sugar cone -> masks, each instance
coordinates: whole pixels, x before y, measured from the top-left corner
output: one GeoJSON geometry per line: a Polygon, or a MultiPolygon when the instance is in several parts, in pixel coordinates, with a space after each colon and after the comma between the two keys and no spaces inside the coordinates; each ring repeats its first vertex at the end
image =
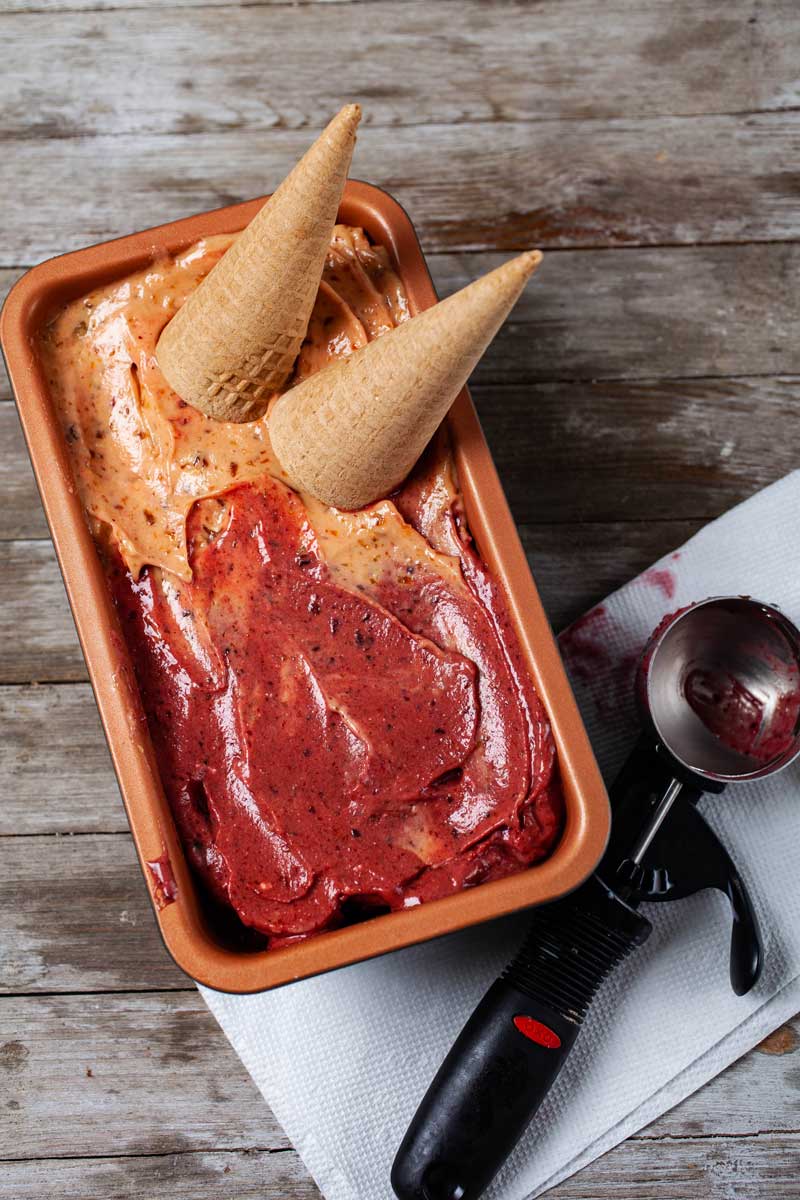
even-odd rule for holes
{"type": "Polygon", "coordinates": [[[344,107],[165,328],[157,345],[157,361],[169,385],[185,400],[215,419],[241,422],[255,419],[265,411],[270,395],[281,387],[290,373],[304,337],[315,300],[355,142],[355,131],[362,112],[357,104],[344,107]]]}
{"type": "Polygon", "coordinates": [[[277,457],[294,485],[337,508],[356,509],[388,494],[409,473],[543,256],[533,250],[508,262],[458,292],[285,393],[275,403],[269,415],[270,440],[277,457]]]}

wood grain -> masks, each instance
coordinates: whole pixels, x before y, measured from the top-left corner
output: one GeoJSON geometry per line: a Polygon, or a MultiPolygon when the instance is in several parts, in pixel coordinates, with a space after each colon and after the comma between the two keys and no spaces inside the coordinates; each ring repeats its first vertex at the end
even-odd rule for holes
{"type": "MultiPolygon", "coordinates": [[[[0,307],[4,303],[9,290],[13,283],[20,277],[24,269],[20,266],[0,269],[0,307]]],[[[0,378],[5,379],[5,372],[3,369],[0,373],[0,378]]]]}
{"type": "MultiPolygon", "coordinates": [[[[793,286],[800,267],[800,246],[749,245],[596,251],[546,253],[544,261],[474,374],[474,381],[482,384],[547,382],[553,380],[654,379],[797,373],[800,369],[800,319],[793,286]]],[[[449,294],[506,259],[504,254],[431,255],[432,275],[441,295],[449,294]]]]}
{"type": "Polygon", "coordinates": [[[321,127],[347,98],[363,102],[365,125],[381,126],[608,118],[624,116],[697,115],[780,109],[798,104],[797,35],[787,38],[789,5],[760,7],[752,0],[716,0],[712,3],[607,3],[598,22],[592,0],[543,3],[463,1],[451,21],[440,3],[380,1],[345,20],[339,6],[297,5],[290,15],[280,6],[210,7],[192,11],[171,6],[123,10],[103,25],[102,54],[88,51],[99,27],[96,13],[67,12],[55,23],[49,11],[7,17],[3,27],[11,45],[25,40],[29,53],[9,60],[4,86],[3,133],[14,138],[79,137],[95,134],[196,134],[202,132],[321,127]],[[315,47],[335,47],[323,71],[315,47]],[[280,59],[271,62],[264,48],[279,46],[280,59]],[[291,73],[280,69],[287,60],[294,64],[291,73]]]}
{"type": "MultiPolygon", "coordinates": [[[[20,835],[125,832],[128,827],[91,687],[87,684],[63,686],[0,687],[0,727],[4,732],[0,744],[0,838],[20,835]],[[46,797],[42,789],[42,780],[47,779],[46,797]]],[[[34,862],[39,850],[28,843],[27,853],[34,862]]]]}
{"type": "Polygon", "coordinates": [[[7,1162],[3,1164],[3,1194],[19,1200],[76,1200],[77,1195],[82,1200],[153,1200],[157,1196],[167,1196],[172,1200],[196,1200],[200,1197],[230,1197],[236,1200],[314,1200],[320,1200],[320,1193],[308,1176],[298,1156],[289,1150],[280,1153],[256,1149],[243,1152],[200,1152],[171,1154],[166,1156],[102,1157],[91,1160],[62,1159],[28,1162],[7,1162]]]}
{"type": "Polygon", "coordinates": [[[52,546],[49,541],[0,542],[0,678],[3,682],[78,681],[87,679],[86,670],[52,546]]]}
{"type": "MultiPolygon", "coordinates": [[[[793,435],[800,371],[800,317],[793,284],[800,267],[800,246],[745,246],[551,253],[474,375],[473,390],[518,521],[662,517],[674,506],[674,517],[708,518],[794,466],[793,435]],[[609,475],[610,491],[593,487],[599,470],[609,475]],[[605,458],[598,450],[614,445],[615,459],[605,458]],[[617,471],[618,451],[631,471],[617,471]],[[750,417],[757,406],[765,418],[754,423],[750,417]]],[[[0,538],[35,538],[45,535],[46,528],[15,413],[0,402],[0,538]]],[[[502,260],[498,254],[432,255],[431,264],[441,294],[448,294],[502,260]]]]}
{"type": "MultiPolygon", "coordinates": [[[[800,148],[800,112],[789,111],[753,115],[497,123],[490,126],[427,125],[423,137],[415,127],[364,128],[354,157],[353,174],[387,189],[408,209],[427,251],[681,244],[795,239],[800,228],[796,162],[800,148]]],[[[207,133],[30,139],[16,142],[13,155],[0,158],[0,181],[6,201],[6,218],[0,230],[0,267],[22,264],[272,190],[309,144],[308,130],[234,130],[207,133]]]]}
{"type": "MultiPolygon", "coordinates": [[[[770,1133],[797,1132],[800,1125],[800,1055],[797,1051],[800,1018],[796,1018],[776,1032],[794,1043],[794,1050],[778,1057],[782,1065],[776,1070],[764,1066],[764,1055],[754,1051],[734,1063],[704,1088],[688,1097],[637,1134],[637,1138],[660,1143],[666,1139],[757,1136],[768,1137],[770,1133]]],[[[657,1162],[660,1151],[654,1147],[657,1162]]]]}
{"type": "MultiPolygon", "coordinates": [[[[11,13],[44,14],[52,15],[75,12],[86,12],[98,14],[98,20],[117,19],[103,17],[107,13],[130,10],[139,11],[166,8],[170,10],[221,9],[227,12],[240,7],[256,7],[297,8],[303,5],[317,5],[336,4],[347,6],[369,3],[373,0],[169,0],[169,5],[164,5],[161,0],[4,0],[4,11],[11,13]]],[[[437,0],[441,3],[448,2],[459,3],[461,0],[437,0]]]]}
{"type": "Polygon", "coordinates": [[[3,971],[0,980],[0,993],[138,991],[157,989],[188,989],[192,982],[174,964],[162,944],[129,834],[0,838],[0,908],[8,915],[4,923],[3,971]]]}
{"type": "Polygon", "coordinates": [[[654,562],[682,545],[702,526],[703,522],[666,519],[647,522],[591,522],[576,524],[546,525],[528,524],[519,526],[522,541],[550,623],[556,631],[560,631],[612,592],[639,574],[654,562]]]}
{"type": "MultiPolygon", "coordinates": [[[[164,1154],[203,1149],[283,1149],[289,1144],[195,989],[187,991],[143,994],[13,997],[0,1000],[0,1069],[3,1079],[3,1156],[15,1158],[102,1155],[112,1147],[115,1154],[164,1154]]],[[[4,1173],[0,1188],[8,1188],[4,1173]]]]}
{"type": "MultiPolygon", "coordinates": [[[[0,1002],[0,1022],[11,1012],[5,1028],[0,1026],[0,1068],[7,1066],[9,1084],[15,1083],[17,1070],[28,1070],[33,1081],[43,1065],[34,1054],[44,1053],[50,1036],[80,1010],[76,996],[63,996],[61,1005],[50,1005],[54,992],[85,992],[88,1016],[73,1031],[66,1071],[72,1073],[75,1061],[93,1070],[93,1079],[111,1078],[108,1041],[116,1021],[115,1070],[138,1073],[143,1026],[167,1027],[150,1047],[153,1069],[163,1068],[188,1010],[201,1063],[187,1073],[180,1064],[195,1060],[172,1059],[179,1081],[159,1085],[180,1090],[180,1099],[165,1094],[171,1112],[177,1106],[172,1122],[164,1127],[159,1153],[176,1152],[185,1148],[176,1134],[195,1123],[206,1099],[209,1084],[202,1065],[216,1053],[222,1065],[231,1051],[195,993],[187,990],[187,978],[169,960],[156,929],[128,836],[0,838],[0,903],[11,915],[4,935],[4,959],[10,971],[3,990],[13,994],[0,1002]],[[181,993],[178,1001],[155,993],[138,998],[131,994],[98,1006],[98,992],[142,991],[152,987],[181,993]],[[21,1001],[13,992],[46,993],[43,1009],[30,995],[21,1001]],[[44,1045],[30,1057],[29,1036],[44,1045]]],[[[691,1096],[639,1136],[655,1139],[794,1131],[800,1123],[800,1018],[790,1023],[782,1033],[783,1052],[746,1056],[723,1073],[709,1089],[691,1096]]],[[[41,1117],[40,1098],[13,1117],[26,1154],[59,1154],[59,1147],[36,1143],[36,1128],[41,1117]]],[[[88,1126],[83,1153],[103,1153],[103,1129],[92,1130],[92,1113],[97,1096],[84,1083],[73,1101],[76,1122],[88,1126]]],[[[223,1139],[201,1144],[223,1148],[242,1143],[223,1139]]],[[[241,1129],[242,1121],[235,1111],[224,1114],[241,1129]]],[[[245,1104],[251,1104],[248,1089],[236,1094],[245,1104]]],[[[127,1152],[148,1142],[125,1143],[127,1152]]]]}
{"type": "Polygon", "coordinates": [[[476,391],[479,412],[515,517],[522,524],[680,519],[688,521],[709,520],[798,466],[792,439],[800,384],[797,379],[666,381],[650,385],[615,383],[580,386],[568,384],[476,391]]]}
{"type": "Polygon", "coordinates": [[[656,1148],[650,1143],[632,1139],[595,1162],[585,1171],[570,1178],[548,1194],[549,1200],[597,1200],[602,1197],[624,1200],[705,1200],[749,1200],[753,1197],[771,1196],[781,1200],[795,1200],[800,1156],[800,1138],[796,1134],[764,1138],[699,1138],[661,1144],[656,1148]]]}
{"type": "MultiPolygon", "coordinates": [[[[7,401],[0,401],[0,538],[40,538],[48,536],[47,524],[42,509],[15,407],[7,401]]],[[[3,384],[7,383],[4,371],[0,372],[3,384]]]]}
{"type": "MultiPolygon", "coordinates": [[[[662,1146],[655,1164],[652,1147],[633,1138],[551,1191],[548,1200],[644,1200],[742,1200],[768,1195],[779,1200],[796,1200],[796,1182],[800,1153],[800,1137],[788,1135],[767,1139],[750,1138],[692,1139],[662,1146]]],[[[291,1153],[274,1154],[258,1150],[247,1153],[206,1153],[182,1154],[164,1159],[145,1158],[102,1158],[93,1161],[49,1160],[41,1163],[4,1163],[4,1183],[16,1200],[39,1200],[46,1185],[48,1200],[74,1200],[78,1188],[82,1200],[151,1200],[154,1194],[167,1194],[174,1200],[196,1200],[199,1195],[233,1195],[238,1200],[318,1200],[319,1194],[298,1159],[291,1153]]]]}
{"type": "MultiPolygon", "coordinates": [[[[479,414],[514,515],[520,525],[568,525],[675,520],[696,525],[712,518],[797,467],[794,439],[800,377],[757,377],[745,379],[692,379],[634,383],[622,381],[501,386],[478,383],[472,388],[479,414]],[[753,412],[762,412],[763,420],[753,421],[753,412]]],[[[0,431],[11,429],[0,474],[0,541],[46,539],[47,528],[13,410],[0,403],[0,431]]],[[[34,576],[63,610],[61,581],[46,551],[32,549],[33,561],[23,552],[0,547],[0,560],[9,560],[11,575],[0,579],[0,594],[10,606],[25,603],[14,591],[22,579],[34,576]]],[[[620,571],[636,561],[642,569],[648,562],[626,556],[626,539],[639,537],[637,530],[620,530],[617,546],[620,571]]],[[[63,614],[54,616],[53,634],[72,627],[63,614]]],[[[574,546],[577,529],[564,533],[564,547],[574,546]]],[[[71,659],[65,675],[30,678],[73,678],[74,663],[71,659]]],[[[601,536],[601,556],[614,552],[601,536]]],[[[0,672],[4,654],[17,648],[0,648],[0,672]]],[[[605,558],[602,579],[613,564],[605,558]]],[[[557,609],[550,608],[551,618],[559,624],[557,609]]]]}

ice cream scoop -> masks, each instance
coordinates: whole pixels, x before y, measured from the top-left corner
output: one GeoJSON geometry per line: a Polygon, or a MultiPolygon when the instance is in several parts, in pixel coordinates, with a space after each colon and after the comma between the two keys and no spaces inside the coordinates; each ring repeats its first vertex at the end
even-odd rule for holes
{"type": "Polygon", "coordinates": [[[340,111],[221,259],[166,326],[157,345],[157,361],[166,380],[181,398],[216,420],[240,422],[254,420],[265,412],[270,398],[287,380],[304,339],[319,285],[353,151],[361,109],[353,103],[340,111]]]}
{"type": "Polygon", "coordinates": [[[532,250],[515,258],[281,395],[269,414],[269,431],[273,449],[295,487],[338,509],[358,509],[391,492],[409,473],[541,260],[540,251],[532,250]]]}
{"type": "Polygon", "coordinates": [[[716,834],[695,808],[704,791],[721,792],[729,782],[743,783],[781,769],[800,753],[800,631],[779,610],[747,597],[712,598],[664,619],[641,657],[636,691],[643,719],[642,736],[611,790],[613,819],[610,844],[595,874],[570,897],[535,913],[523,948],[481,1000],[434,1079],[403,1140],[393,1166],[392,1183],[399,1200],[477,1200],[535,1116],[573,1046],[601,981],[650,935],[652,925],[638,910],[640,903],[679,900],[706,888],[717,888],[728,897],[733,919],[730,955],[730,983],[738,996],[747,993],[759,978],[763,955],[758,923],[742,877],[716,834]]]}

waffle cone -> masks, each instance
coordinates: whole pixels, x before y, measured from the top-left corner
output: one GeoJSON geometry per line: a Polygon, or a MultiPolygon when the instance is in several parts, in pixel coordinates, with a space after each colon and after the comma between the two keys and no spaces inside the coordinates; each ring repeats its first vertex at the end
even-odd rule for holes
{"type": "Polygon", "coordinates": [[[531,251],[505,263],[460,291],[288,391],[275,402],[268,419],[273,450],[294,485],[332,506],[354,510],[385,496],[407,476],[542,258],[538,251],[531,251]]]}
{"type": "Polygon", "coordinates": [[[352,155],[360,112],[358,104],[343,108],[164,329],[157,346],[157,361],[169,385],[185,400],[216,420],[243,422],[258,418],[266,409],[270,396],[285,383],[300,349],[315,300],[352,155]]]}

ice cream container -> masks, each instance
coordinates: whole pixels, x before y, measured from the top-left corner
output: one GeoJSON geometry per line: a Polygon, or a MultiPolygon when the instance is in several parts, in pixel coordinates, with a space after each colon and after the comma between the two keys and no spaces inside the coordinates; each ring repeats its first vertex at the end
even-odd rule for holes
{"type": "MultiPolygon", "coordinates": [[[[188,867],[160,781],[132,667],[101,564],[72,480],[68,451],[35,348],[37,331],[67,302],[113,280],[142,269],[157,256],[179,252],[202,237],[239,231],[250,221],[264,198],[177,221],[53,259],[32,269],[13,287],[1,315],[0,338],[33,466],[142,869],[165,945],[177,964],[195,980],[219,990],[241,993],[265,990],[478,924],[559,897],[574,889],[593,871],[607,843],[610,819],[606,792],[468,391],[462,390],[447,419],[468,522],[479,551],[504,589],[525,662],[549,715],[556,742],[566,804],[566,822],[562,838],[549,858],[515,875],[402,911],[393,912],[271,950],[249,949],[224,931],[188,867]]],[[[415,312],[434,304],[436,296],[413,226],[399,204],[375,186],[353,181],[346,186],[338,219],[359,227],[389,250],[415,312]]]]}

